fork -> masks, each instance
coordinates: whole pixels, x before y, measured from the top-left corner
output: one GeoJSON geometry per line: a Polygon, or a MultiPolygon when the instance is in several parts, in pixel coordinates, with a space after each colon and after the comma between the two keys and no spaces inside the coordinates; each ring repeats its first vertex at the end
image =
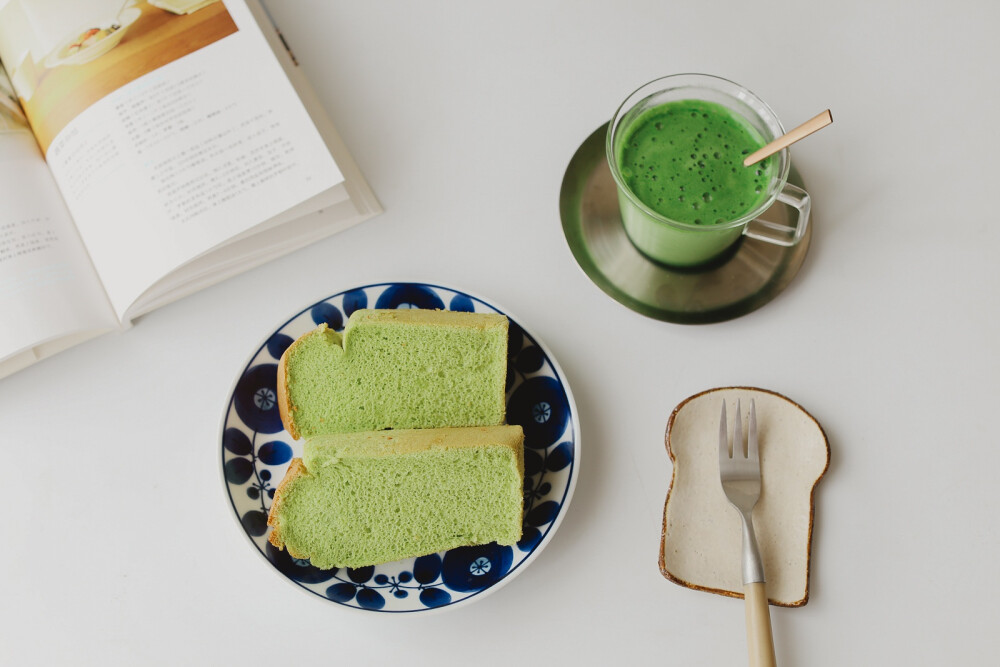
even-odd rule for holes
{"type": "Polygon", "coordinates": [[[719,434],[719,462],[721,486],[728,500],[740,514],[742,521],[742,573],[745,603],[749,661],[750,667],[772,667],[776,664],[774,652],[764,572],[752,521],[752,511],[760,496],[761,484],[755,405],[751,398],[748,425],[748,434],[746,450],[743,445],[741,408],[738,400],[734,423],[731,455],[728,440],[728,433],[725,401],[723,401],[719,434]]]}

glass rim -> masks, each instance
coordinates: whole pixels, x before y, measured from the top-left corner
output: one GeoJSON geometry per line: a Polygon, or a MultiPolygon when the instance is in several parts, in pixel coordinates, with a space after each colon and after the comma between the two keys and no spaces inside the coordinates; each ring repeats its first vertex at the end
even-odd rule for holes
{"type": "MultiPolygon", "coordinates": [[[[713,75],[690,72],[659,77],[640,86],[630,93],[618,107],[608,125],[605,146],[606,157],[616,186],[641,212],[654,221],[688,231],[702,231],[706,232],[727,230],[747,225],[773,205],[786,184],[790,169],[789,148],[784,148],[773,155],[781,156],[781,168],[769,187],[768,196],[757,206],[735,220],[709,225],[698,225],[668,218],[652,209],[638,198],[626,184],[620,172],[614,153],[614,137],[621,117],[635,106],[637,102],[659,92],[681,87],[708,88],[697,84],[696,79],[705,79],[733,87],[753,100],[771,118],[763,120],[773,120],[779,131],[778,137],[785,133],[784,127],[777,115],[766,102],[747,88],[728,79],[713,75]],[[696,80],[687,86],[663,86],[663,82],[685,78],[696,80]],[[641,92],[654,86],[658,88],[645,94],[637,100],[633,101],[641,92]]],[[[726,90],[713,89],[730,97],[737,98],[726,90]]]]}

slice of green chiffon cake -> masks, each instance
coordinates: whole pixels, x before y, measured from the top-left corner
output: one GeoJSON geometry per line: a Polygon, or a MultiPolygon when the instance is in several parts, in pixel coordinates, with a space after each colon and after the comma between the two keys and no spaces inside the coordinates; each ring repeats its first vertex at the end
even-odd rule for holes
{"type": "Polygon", "coordinates": [[[494,542],[513,546],[521,537],[523,497],[523,432],[520,426],[507,425],[487,427],[397,430],[319,436],[305,442],[303,459],[294,458],[275,494],[267,523],[274,528],[268,540],[277,547],[286,549],[295,558],[308,558],[316,568],[361,567],[432,553],[461,546],[494,542]]]}
{"type": "Polygon", "coordinates": [[[322,325],[299,338],[282,355],[278,369],[278,404],[283,423],[293,438],[307,438],[322,434],[387,429],[497,425],[504,422],[508,319],[503,315],[410,309],[396,310],[361,310],[352,313],[342,335],[322,325]]]}

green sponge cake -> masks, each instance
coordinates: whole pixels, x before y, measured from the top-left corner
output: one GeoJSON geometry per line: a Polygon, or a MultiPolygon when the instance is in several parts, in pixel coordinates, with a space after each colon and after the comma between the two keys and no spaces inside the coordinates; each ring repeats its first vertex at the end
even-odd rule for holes
{"type": "Polygon", "coordinates": [[[363,310],[353,312],[342,335],[323,325],[299,338],[283,354],[278,367],[278,404],[283,423],[294,438],[324,434],[386,429],[498,425],[504,421],[508,319],[501,315],[413,309],[393,310],[363,310]]]}
{"type": "Polygon", "coordinates": [[[293,459],[275,495],[267,524],[275,527],[268,540],[277,547],[286,548],[293,557],[309,559],[316,568],[360,567],[432,553],[460,546],[495,542],[513,546],[522,535],[523,437],[521,426],[399,430],[319,436],[306,442],[303,459],[293,459]]]}

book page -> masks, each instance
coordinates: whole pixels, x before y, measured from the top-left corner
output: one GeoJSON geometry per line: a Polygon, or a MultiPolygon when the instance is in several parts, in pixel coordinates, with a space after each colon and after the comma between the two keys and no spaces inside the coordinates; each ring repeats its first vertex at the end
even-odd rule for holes
{"type": "Polygon", "coordinates": [[[151,287],[136,300],[125,314],[126,320],[141,315],[174,300],[347,228],[381,212],[381,206],[308,82],[292,56],[291,51],[261,3],[256,0],[245,0],[271,49],[343,176],[343,182],[230,239],[173,271],[151,287]]]}
{"type": "Polygon", "coordinates": [[[355,207],[357,214],[363,219],[381,212],[382,207],[326,112],[311,85],[298,65],[289,46],[269,15],[266,7],[258,0],[247,0],[247,4],[260,26],[270,26],[270,30],[264,29],[263,33],[284,72],[334,158],[344,178],[344,185],[355,207]]]}
{"type": "Polygon", "coordinates": [[[0,229],[0,339],[0,377],[34,361],[51,351],[68,344],[66,338],[75,342],[116,327],[118,323],[36,143],[12,94],[10,85],[0,67],[0,229]]]}
{"type": "Polygon", "coordinates": [[[121,317],[138,297],[169,272],[263,222],[343,181],[342,175],[243,2],[164,0],[78,3],[71,0],[9,0],[0,10],[0,57],[17,62],[14,86],[117,314],[121,317]],[[18,15],[25,17],[16,37],[11,34],[18,15]]]}

